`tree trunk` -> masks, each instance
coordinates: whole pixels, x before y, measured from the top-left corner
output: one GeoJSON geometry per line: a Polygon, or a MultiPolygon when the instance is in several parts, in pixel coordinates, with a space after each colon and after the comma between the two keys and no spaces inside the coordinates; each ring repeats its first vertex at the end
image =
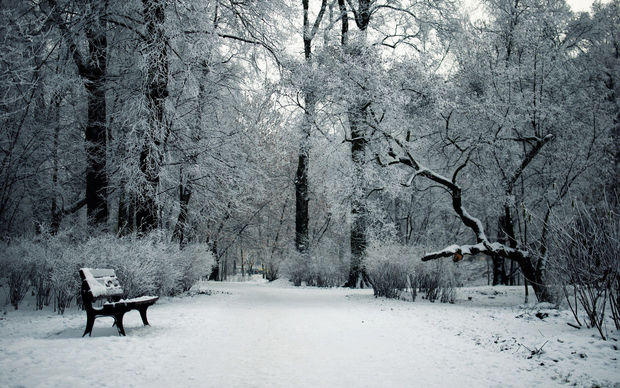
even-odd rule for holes
{"type": "Polygon", "coordinates": [[[134,215],[135,211],[134,204],[135,201],[131,193],[128,193],[125,189],[125,184],[123,181],[120,186],[119,202],[118,209],[117,229],[117,233],[119,236],[123,236],[131,234],[134,230],[134,215]]]}
{"type": "Polygon", "coordinates": [[[302,125],[302,138],[300,142],[298,161],[295,183],[296,205],[296,226],[295,245],[298,252],[303,253],[308,253],[309,235],[308,229],[309,218],[308,179],[308,172],[310,140],[310,130],[315,107],[314,94],[305,87],[303,92],[305,103],[304,121],[302,125]]]}
{"type": "Polygon", "coordinates": [[[166,40],[164,27],[165,19],[165,2],[161,0],[143,0],[144,19],[146,26],[147,73],[146,86],[146,96],[148,112],[148,125],[140,155],[139,166],[144,178],[144,183],[139,197],[136,215],[137,226],[140,234],[144,235],[157,228],[158,223],[157,194],[159,183],[159,175],[163,156],[162,145],[167,135],[167,127],[164,116],[165,100],[168,95],[168,62],[166,40]]]}
{"type": "Polygon", "coordinates": [[[212,268],[211,275],[210,273],[209,280],[213,280],[217,281],[221,280],[220,277],[220,258],[218,254],[217,241],[213,241],[211,248],[212,253],[215,259],[215,262],[212,268]]]}
{"type": "MultiPolygon", "coordinates": [[[[358,287],[371,286],[370,280],[363,266],[363,259],[366,253],[368,216],[367,203],[367,185],[364,174],[366,157],[367,116],[370,103],[360,90],[359,96],[348,109],[348,116],[351,138],[351,158],[353,166],[353,190],[351,204],[351,227],[350,234],[351,258],[349,276],[345,286],[353,288],[358,287]]],[[[341,41],[344,51],[356,60],[364,61],[364,54],[360,47],[352,47],[348,37],[348,19],[345,1],[339,0],[342,22],[341,41]]],[[[362,46],[366,44],[366,31],[370,22],[370,0],[359,0],[357,10],[353,10],[357,27],[361,32],[360,41],[353,44],[362,46]]]]}
{"type": "Polygon", "coordinates": [[[106,122],[106,106],[103,74],[95,76],[95,79],[88,83],[86,88],[88,91],[88,120],[85,133],[87,156],[86,183],[86,200],[88,221],[91,226],[105,225],[108,216],[107,195],[106,152],[107,145],[106,122]]]}
{"type": "Polygon", "coordinates": [[[107,1],[99,5],[94,2],[90,5],[94,8],[102,7],[96,11],[98,15],[92,18],[86,30],[86,35],[88,42],[88,62],[78,66],[88,94],[88,103],[87,124],[85,130],[85,138],[87,158],[86,179],[86,201],[88,221],[90,226],[105,226],[108,217],[107,190],[108,184],[106,166],[107,136],[106,111],[106,101],[105,90],[107,62],[107,50],[106,23],[107,1]]]}
{"type": "MultiPolygon", "coordinates": [[[[309,156],[311,130],[316,106],[316,98],[313,89],[314,85],[306,83],[302,88],[302,92],[305,106],[302,127],[302,134],[300,142],[298,160],[295,183],[296,205],[296,226],[295,245],[298,252],[302,253],[307,253],[309,246],[309,213],[308,180],[309,156]]],[[[303,31],[304,53],[305,60],[308,65],[311,65],[312,55],[312,40],[315,36],[324,14],[327,4],[327,0],[323,0],[320,11],[315,21],[311,26],[309,18],[309,0],[302,0],[303,10],[303,31]]]]}
{"type": "Polygon", "coordinates": [[[530,258],[526,258],[518,262],[524,276],[526,285],[530,283],[539,302],[546,302],[553,303],[554,301],[553,295],[550,290],[546,283],[546,279],[544,279],[543,273],[535,268],[530,258]]]}
{"type": "Polygon", "coordinates": [[[57,93],[53,96],[54,120],[54,125],[55,123],[52,150],[52,181],[51,204],[51,211],[50,234],[54,235],[58,232],[62,218],[62,213],[59,208],[57,199],[58,185],[59,163],[58,148],[59,150],[59,137],[61,128],[60,123],[60,112],[61,96],[57,93]]]}
{"type": "Polygon", "coordinates": [[[365,119],[367,104],[354,106],[349,112],[349,121],[351,132],[351,154],[353,165],[353,193],[351,203],[351,229],[350,233],[351,255],[351,260],[349,276],[346,286],[351,287],[362,287],[370,285],[369,280],[362,263],[364,258],[367,245],[367,221],[368,215],[366,194],[368,190],[364,174],[366,154],[365,123],[365,119]]]}
{"type": "Polygon", "coordinates": [[[173,240],[178,242],[181,248],[187,244],[187,239],[186,232],[188,219],[187,219],[190,199],[192,194],[191,185],[191,180],[186,177],[184,180],[184,171],[180,167],[179,202],[180,208],[176,224],[173,233],[173,240]],[[185,185],[182,183],[185,179],[185,185]]]}
{"type": "MultiPolygon", "coordinates": [[[[505,259],[498,255],[493,255],[492,259],[493,261],[493,279],[492,286],[498,285],[507,284],[507,278],[505,268],[505,259]]],[[[507,207],[505,207],[505,214],[501,216],[498,221],[498,226],[497,241],[505,245],[507,240],[513,241],[512,240],[509,235],[510,233],[508,230],[511,228],[506,224],[510,221],[507,221],[506,212],[509,216],[509,211],[507,207]]],[[[516,246],[509,245],[513,248],[516,246]]]]}

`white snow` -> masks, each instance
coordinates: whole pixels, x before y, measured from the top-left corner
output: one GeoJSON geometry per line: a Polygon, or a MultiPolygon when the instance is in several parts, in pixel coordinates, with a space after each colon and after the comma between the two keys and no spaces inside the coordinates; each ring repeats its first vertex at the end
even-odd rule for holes
{"type": "Polygon", "coordinates": [[[134,298],[126,299],[121,299],[115,302],[105,302],[102,304],[107,305],[126,304],[150,301],[159,298],[156,296],[143,296],[134,298]]]}
{"type": "Polygon", "coordinates": [[[610,333],[611,341],[601,341],[593,330],[577,330],[567,325],[571,318],[568,312],[543,306],[518,306],[523,297],[523,287],[480,287],[459,289],[457,304],[432,304],[424,300],[411,302],[373,298],[371,290],[294,288],[281,281],[276,284],[204,283],[194,289],[193,296],[164,299],[148,309],[151,327],[143,327],[138,312],[125,314],[126,337],[119,337],[111,319],[97,318],[92,337],[81,338],[85,323],[85,313],[74,308],[59,316],[50,311],[40,312],[25,304],[17,311],[8,310],[0,319],[0,387],[93,387],[347,387],[495,387],[612,386],[620,383],[617,332],[610,333]],[[538,312],[549,315],[542,320],[535,316],[538,312]]]}
{"type": "Polygon", "coordinates": [[[112,270],[101,270],[86,268],[82,268],[82,270],[91,292],[94,298],[98,298],[102,296],[111,296],[122,295],[124,292],[117,278],[112,270]],[[104,272],[105,271],[109,273],[109,275],[99,276],[93,276],[94,271],[104,272]]]}

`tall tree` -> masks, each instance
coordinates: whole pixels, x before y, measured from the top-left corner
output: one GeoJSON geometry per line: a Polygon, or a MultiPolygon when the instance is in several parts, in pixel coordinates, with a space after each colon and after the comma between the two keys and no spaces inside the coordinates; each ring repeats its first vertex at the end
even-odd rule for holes
{"type": "Polygon", "coordinates": [[[56,23],[68,45],[69,50],[87,93],[87,122],[84,135],[87,158],[86,179],[86,201],[88,220],[89,224],[105,228],[108,217],[108,180],[106,168],[107,134],[106,94],[107,46],[107,21],[108,1],[88,1],[82,10],[86,41],[87,53],[83,53],[81,49],[82,45],[76,39],[76,33],[68,27],[73,23],[79,24],[79,19],[77,23],[69,11],[65,11],[55,0],[49,0],[51,18],[56,23]]]}
{"type": "Polygon", "coordinates": [[[146,65],[145,96],[147,103],[147,126],[145,130],[142,147],[139,158],[139,167],[143,177],[142,187],[138,199],[136,214],[136,221],[140,234],[146,234],[158,227],[158,213],[157,200],[160,172],[164,154],[163,147],[169,134],[169,128],[165,115],[165,101],[168,94],[168,66],[167,40],[165,32],[166,10],[166,0],[143,0],[143,14],[145,26],[145,39],[146,65]]]}
{"type": "Polygon", "coordinates": [[[371,17],[372,0],[358,0],[355,8],[353,2],[349,2],[355,21],[360,33],[355,35],[355,39],[351,39],[349,28],[347,7],[344,1],[339,1],[339,7],[341,14],[341,42],[344,54],[352,62],[361,67],[361,90],[354,87],[347,92],[351,94],[347,114],[351,147],[351,158],[353,169],[352,175],[351,222],[350,240],[351,248],[351,261],[349,275],[345,287],[363,287],[369,285],[369,279],[362,264],[367,244],[367,226],[368,222],[367,195],[368,190],[365,178],[366,148],[368,128],[367,117],[371,103],[364,88],[364,79],[372,69],[368,65],[370,55],[367,46],[367,35],[371,17]]]}
{"type": "MultiPolygon", "coordinates": [[[[307,253],[309,246],[309,221],[308,174],[309,154],[311,131],[313,125],[316,106],[316,94],[314,89],[316,85],[311,84],[312,80],[307,80],[303,83],[302,92],[304,103],[303,121],[301,127],[301,138],[299,148],[299,152],[295,182],[295,189],[296,201],[295,216],[296,224],[295,245],[298,252],[303,253],[307,253]]],[[[312,66],[312,41],[316,35],[326,10],[327,4],[327,0],[322,0],[319,12],[314,22],[310,24],[309,7],[309,0],[302,0],[303,10],[303,32],[304,54],[307,67],[311,70],[312,66]]]]}

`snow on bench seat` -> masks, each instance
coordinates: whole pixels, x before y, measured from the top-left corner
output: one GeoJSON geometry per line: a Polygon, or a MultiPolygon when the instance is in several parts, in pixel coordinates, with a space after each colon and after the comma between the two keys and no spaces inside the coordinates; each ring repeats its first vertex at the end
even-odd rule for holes
{"type": "Polygon", "coordinates": [[[159,297],[157,296],[141,296],[141,297],[126,299],[121,299],[115,302],[105,302],[102,304],[109,306],[121,305],[125,305],[136,304],[136,305],[150,302],[159,299],[159,297]]]}
{"type": "Polygon", "coordinates": [[[91,293],[94,299],[104,297],[119,296],[123,294],[124,292],[116,275],[114,270],[108,269],[100,269],[82,268],[85,278],[85,280],[88,284],[91,293]]]}

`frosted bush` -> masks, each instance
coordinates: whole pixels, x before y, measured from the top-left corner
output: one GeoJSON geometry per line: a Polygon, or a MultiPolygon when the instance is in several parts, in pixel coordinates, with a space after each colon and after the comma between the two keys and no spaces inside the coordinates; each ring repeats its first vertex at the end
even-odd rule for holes
{"type": "Polygon", "coordinates": [[[56,311],[63,315],[66,308],[70,306],[71,302],[79,296],[80,280],[77,275],[79,268],[83,266],[83,260],[84,256],[79,246],[69,246],[59,251],[51,258],[50,265],[50,282],[54,297],[54,306],[56,311]]]}
{"type": "Polygon", "coordinates": [[[382,296],[390,298],[397,298],[401,292],[408,288],[408,275],[413,272],[415,259],[418,255],[419,249],[395,244],[386,244],[374,243],[367,249],[367,257],[365,261],[365,267],[372,281],[375,296],[382,296]]]}
{"type": "Polygon", "coordinates": [[[41,309],[44,305],[48,305],[53,298],[55,310],[61,313],[75,301],[79,300],[81,281],[77,271],[83,267],[115,269],[125,292],[124,297],[134,297],[144,295],[171,295],[188,290],[198,279],[209,276],[214,260],[208,246],[204,244],[190,244],[180,251],[178,244],[170,243],[168,238],[163,234],[155,233],[144,238],[129,237],[119,238],[108,235],[86,238],[78,238],[69,231],[54,236],[46,235],[40,236],[35,240],[18,240],[0,247],[4,253],[0,258],[0,278],[5,279],[9,290],[9,301],[17,309],[27,292],[32,288],[36,296],[37,308],[41,309]]]}
{"type": "Polygon", "coordinates": [[[606,339],[606,316],[610,316],[616,329],[620,331],[620,219],[616,202],[604,201],[596,207],[587,207],[583,204],[576,204],[573,219],[568,221],[561,218],[552,218],[548,224],[550,235],[548,263],[549,274],[561,288],[569,307],[578,326],[586,325],[597,329],[602,339],[606,339]]]}
{"type": "Polygon", "coordinates": [[[6,278],[9,292],[9,300],[12,306],[17,310],[20,303],[28,292],[30,279],[32,272],[32,265],[29,252],[30,244],[21,240],[19,240],[4,246],[4,253],[0,265],[2,269],[2,275],[6,278]]]}
{"type": "Polygon", "coordinates": [[[460,286],[457,274],[454,270],[452,265],[444,265],[443,260],[440,259],[429,263],[418,262],[411,277],[411,286],[426,294],[426,299],[432,302],[438,300],[443,303],[454,303],[456,296],[456,287],[460,286]]]}
{"type": "Polygon", "coordinates": [[[444,265],[442,260],[425,263],[420,260],[424,251],[422,247],[403,246],[398,244],[384,244],[374,243],[369,247],[365,266],[372,280],[375,296],[382,296],[390,298],[399,298],[405,290],[410,289],[412,300],[415,300],[418,292],[424,293],[426,298],[432,302],[438,300],[443,303],[454,303],[456,296],[456,288],[460,285],[452,265],[444,265]]]}
{"type": "Polygon", "coordinates": [[[53,288],[52,281],[52,261],[54,253],[42,242],[29,242],[30,245],[28,249],[30,260],[32,264],[31,283],[36,299],[36,308],[40,310],[49,305],[53,296],[52,292],[53,288]]]}
{"type": "Polygon", "coordinates": [[[202,278],[208,278],[215,262],[215,260],[210,248],[207,244],[189,244],[182,249],[179,253],[180,279],[181,291],[187,291],[198,281],[202,278]]]}
{"type": "Polygon", "coordinates": [[[265,278],[270,282],[275,280],[279,278],[280,276],[281,267],[286,267],[288,263],[284,263],[283,264],[284,260],[280,253],[275,253],[270,249],[265,249],[262,253],[264,269],[265,278]]]}
{"type": "Polygon", "coordinates": [[[296,286],[300,286],[301,284],[307,277],[309,270],[308,256],[305,256],[293,250],[288,256],[284,264],[284,272],[286,277],[296,286]]]}
{"type": "Polygon", "coordinates": [[[333,287],[341,285],[345,282],[345,264],[339,257],[329,253],[325,250],[314,249],[308,255],[303,255],[295,251],[291,252],[284,264],[284,274],[292,281],[294,285],[299,286],[303,283],[309,286],[326,287],[333,287]]]}

